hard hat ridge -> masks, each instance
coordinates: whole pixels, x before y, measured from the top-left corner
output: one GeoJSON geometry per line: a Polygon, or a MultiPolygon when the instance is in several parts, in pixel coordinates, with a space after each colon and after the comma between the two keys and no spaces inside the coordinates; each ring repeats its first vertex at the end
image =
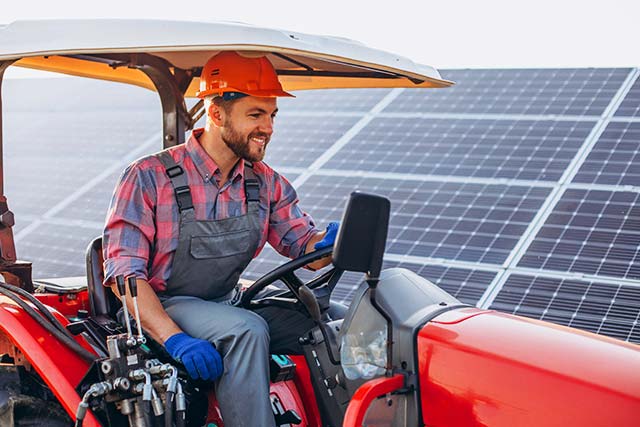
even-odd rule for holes
{"type": "Polygon", "coordinates": [[[203,68],[200,78],[200,91],[196,94],[200,99],[209,96],[222,96],[227,93],[234,93],[239,95],[230,95],[230,99],[238,99],[240,94],[261,97],[276,97],[293,96],[283,90],[273,66],[269,60],[264,56],[253,58],[244,57],[234,51],[223,51],[209,59],[203,68]]]}

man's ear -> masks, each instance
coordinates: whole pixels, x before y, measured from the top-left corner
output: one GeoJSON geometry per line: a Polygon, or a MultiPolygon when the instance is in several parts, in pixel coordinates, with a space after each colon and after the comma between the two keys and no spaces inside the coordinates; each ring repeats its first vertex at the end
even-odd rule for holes
{"type": "Polygon", "coordinates": [[[224,113],[223,109],[219,106],[213,103],[211,103],[208,108],[207,113],[209,118],[216,127],[222,127],[223,121],[224,123],[223,117],[224,113]]]}

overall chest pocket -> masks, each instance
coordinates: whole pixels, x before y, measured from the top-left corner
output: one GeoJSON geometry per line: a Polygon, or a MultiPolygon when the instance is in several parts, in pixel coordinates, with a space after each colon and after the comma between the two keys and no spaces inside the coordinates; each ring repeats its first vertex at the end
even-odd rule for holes
{"type": "Polygon", "coordinates": [[[191,237],[190,248],[190,253],[193,258],[198,259],[207,259],[228,257],[246,253],[250,248],[250,230],[242,230],[214,236],[195,236],[191,237]]]}

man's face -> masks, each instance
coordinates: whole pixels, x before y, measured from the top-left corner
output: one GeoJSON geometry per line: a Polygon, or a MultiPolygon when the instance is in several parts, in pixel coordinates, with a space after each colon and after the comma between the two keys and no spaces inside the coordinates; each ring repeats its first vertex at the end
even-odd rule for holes
{"type": "Polygon", "coordinates": [[[223,125],[220,129],[223,142],[239,157],[252,162],[262,161],[266,152],[266,147],[270,140],[273,130],[274,119],[277,113],[277,102],[275,98],[263,98],[247,96],[233,102],[224,115],[223,125]]]}

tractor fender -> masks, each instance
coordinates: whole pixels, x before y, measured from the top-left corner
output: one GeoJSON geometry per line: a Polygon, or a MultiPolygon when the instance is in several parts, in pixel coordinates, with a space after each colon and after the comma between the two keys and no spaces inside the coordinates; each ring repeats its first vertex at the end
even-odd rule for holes
{"type": "MultiPolygon", "coordinates": [[[[0,296],[0,353],[8,353],[15,356],[17,349],[26,360],[42,378],[70,416],[75,420],[75,412],[82,399],[75,389],[89,368],[90,364],[61,342],[20,307],[8,298],[0,296]]],[[[89,410],[84,421],[83,426],[101,426],[89,410]]]]}

